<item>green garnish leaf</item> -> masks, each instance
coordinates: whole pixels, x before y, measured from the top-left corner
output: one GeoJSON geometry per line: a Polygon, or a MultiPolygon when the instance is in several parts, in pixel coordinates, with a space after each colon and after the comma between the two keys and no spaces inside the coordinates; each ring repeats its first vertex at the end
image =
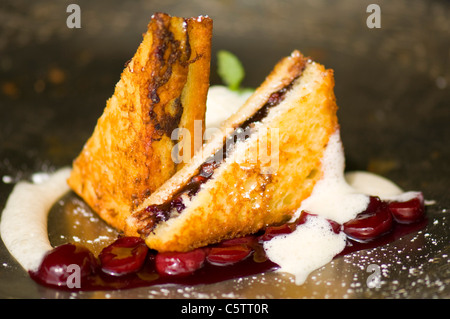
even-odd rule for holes
{"type": "Polygon", "coordinates": [[[237,56],[230,52],[225,50],[220,50],[217,54],[217,59],[218,67],[217,71],[221,79],[224,83],[230,90],[237,91],[240,89],[240,85],[245,76],[245,72],[241,62],[237,57],[237,56]]]}

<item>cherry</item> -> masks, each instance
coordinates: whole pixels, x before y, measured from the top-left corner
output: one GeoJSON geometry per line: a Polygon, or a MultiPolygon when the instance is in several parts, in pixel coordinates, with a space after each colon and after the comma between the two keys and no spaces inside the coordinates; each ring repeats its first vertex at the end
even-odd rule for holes
{"type": "Polygon", "coordinates": [[[221,245],[210,249],[206,258],[209,263],[216,265],[224,266],[236,263],[246,258],[251,254],[252,250],[250,247],[244,244],[238,244],[236,245],[221,245]]]}
{"type": "MultiPolygon", "coordinates": [[[[298,219],[294,222],[297,226],[305,223],[308,217],[311,216],[317,216],[316,214],[312,214],[305,211],[302,211],[302,212],[298,219]]],[[[326,219],[330,225],[332,229],[335,234],[339,234],[341,232],[342,226],[342,225],[332,220],[328,219],[326,219]]]]}
{"type": "Polygon", "coordinates": [[[141,268],[145,260],[148,250],[148,248],[144,240],[138,237],[121,237],[108,246],[103,249],[99,255],[102,271],[110,275],[119,276],[135,272],[141,268]]]}
{"type": "Polygon", "coordinates": [[[309,215],[310,216],[316,216],[316,215],[308,213],[302,211],[300,215],[294,222],[288,223],[283,224],[278,226],[270,226],[266,228],[264,234],[259,237],[260,240],[265,241],[271,240],[273,238],[280,235],[289,234],[293,232],[296,228],[297,226],[305,223],[309,215]]]}
{"type": "Polygon", "coordinates": [[[199,176],[201,176],[205,178],[207,178],[211,177],[214,171],[218,166],[218,163],[214,162],[206,162],[202,164],[199,171],[199,176]]]}
{"type": "Polygon", "coordinates": [[[264,234],[259,237],[261,241],[266,241],[270,240],[276,236],[286,234],[292,233],[295,229],[296,228],[296,224],[292,224],[288,223],[278,226],[270,226],[266,228],[264,234]]]}
{"type": "Polygon", "coordinates": [[[175,198],[170,202],[171,208],[175,208],[179,214],[180,213],[181,213],[184,208],[185,210],[185,204],[184,206],[183,200],[181,196],[178,196],[175,198]]]}
{"type": "Polygon", "coordinates": [[[250,236],[241,237],[225,240],[220,243],[220,246],[230,246],[241,245],[245,245],[249,247],[253,247],[256,243],[256,239],[254,235],[248,235],[250,236]]]}
{"type": "Polygon", "coordinates": [[[382,201],[377,197],[371,196],[369,204],[366,210],[360,213],[353,219],[343,224],[343,231],[352,239],[359,241],[369,241],[391,230],[393,226],[393,218],[387,203],[382,201]]]}
{"type": "Polygon", "coordinates": [[[332,229],[335,234],[339,234],[340,233],[342,229],[342,225],[332,220],[328,220],[327,218],[327,220],[329,223],[332,229]]]}
{"type": "Polygon", "coordinates": [[[206,254],[204,249],[199,248],[191,251],[185,252],[161,252],[156,255],[155,260],[155,265],[156,269],[160,275],[181,276],[185,276],[191,274],[195,271],[203,266],[205,260],[206,254]]]}
{"type": "Polygon", "coordinates": [[[163,221],[167,220],[168,212],[168,208],[166,204],[158,205],[154,204],[149,206],[145,208],[145,211],[149,213],[152,219],[148,221],[152,223],[157,223],[158,221],[163,220],[163,221]]]}
{"type": "MultiPolygon", "coordinates": [[[[259,237],[260,240],[265,241],[271,240],[274,237],[280,235],[292,233],[296,228],[298,226],[304,224],[307,220],[309,216],[317,216],[316,214],[312,214],[304,211],[302,211],[300,215],[294,222],[288,223],[278,226],[270,226],[266,228],[264,234],[259,237]]],[[[327,219],[334,233],[339,234],[341,230],[342,226],[338,223],[334,221],[327,219]]]]}
{"type": "Polygon", "coordinates": [[[201,184],[207,181],[207,177],[205,177],[201,175],[196,175],[191,178],[191,183],[194,183],[201,184]]]}
{"type": "Polygon", "coordinates": [[[389,203],[389,208],[394,218],[398,223],[407,224],[416,222],[420,220],[424,217],[425,210],[424,203],[424,199],[422,193],[418,193],[417,196],[409,200],[401,202],[399,201],[394,201],[389,203]]]}
{"type": "Polygon", "coordinates": [[[309,216],[317,216],[317,214],[307,213],[309,212],[303,211],[302,211],[299,217],[293,222],[297,225],[305,224],[309,216]]]}
{"type": "Polygon", "coordinates": [[[98,267],[98,261],[88,248],[76,243],[68,243],[56,247],[47,253],[44,257],[38,269],[34,272],[30,272],[30,273],[34,279],[41,283],[53,286],[66,287],[73,288],[69,286],[69,280],[72,275],[80,275],[79,276],[80,281],[84,279],[95,272],[98,267]],[[80,272],[77,274],[76,271],[80,272]]]}

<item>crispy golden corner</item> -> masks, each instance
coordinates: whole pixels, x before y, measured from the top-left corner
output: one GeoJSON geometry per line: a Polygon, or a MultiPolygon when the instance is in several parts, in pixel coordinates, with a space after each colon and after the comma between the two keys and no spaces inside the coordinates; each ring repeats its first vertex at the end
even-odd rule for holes
{"type": "MultiPolygon", "coordinates": [[[[177,163],[173,161],[171,152],[176,142],[171,135],[176,128],[186,128],[193,134],[195,120],[204,121],[207,91],[209,84],[212,20],[207,17],[185,19],[161,13],[153,15],[142,41],[135,54],[126,66],[112,96],[107,102],[103,113],[99,119],[92,135],[87,141],[78,157],[73,161],[73,169],[67,184],[81,197],[108,223],[121,231],[124,226],[124,221],[131,211],[168,179],[179,169],[177,163]]],[[[183,142],[183,147],[189,147],[194,154],[195,146],[190,139],[183,142]]]]}

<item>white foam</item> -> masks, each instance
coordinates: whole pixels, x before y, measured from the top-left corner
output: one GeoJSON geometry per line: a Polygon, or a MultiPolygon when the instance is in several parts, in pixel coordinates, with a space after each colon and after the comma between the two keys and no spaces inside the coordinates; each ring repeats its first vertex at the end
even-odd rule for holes
{"type": "Polygon", "coordinates": [[[391,181],[383,177],[373,173],[362,171],[353,171],[345,174],[345,178],[347,183],[352,187],[358,191],[364,194],[369,195],[376,195],[383,199],[391,198],[403,194],[403,190],[397,185],[391,181]]]}
{"type": "Polygon", "coordinates": [[[70,169],[64,168],[52,174],[39,174],[39,178],[33,178],[34,182],[39,181],[39,183],[19,182],[14,188],[7,201],[1,217],[0,230],[2,239],[7,249],[26,270],[35,270],[39,265],[43,257],[52,247],[49,242],[47,230],[47,221],[48,213],[53,204],[62,196],[69,191],[69,187],[66,181],[70,173],[70,169]]]}
{"type": "Polygon", "coordinates": [[[314,214],[318,214],[323,217],[333,220],[341,224],[353,218],[360,212],[366,208],[369,202],[369,197],[352,187],[346,182],[344,173],[345,165],[345,158],[339,130],[337,130],[330,138],[322,160],[323,170],[323,178],[317,182],[310,197],[303,201],[301,206],[296,215],[295,218],[304,210],[314,214]]]}
{"type": "Polygon", "coordinates": [[[393,199],[403,199],[413,197],[415,193],[405,193],[396,185],[387,179],[371,173],[363,172],[354,172],[345,174],[345,159],[343,146],[340,137],[340,132],[336,131],[330,138],[322,160],[323,176],[316,184],[310,197],[304,200],[293,218],[297,219],[303,210],[318,216],[309,216],[306,223],[299,226],[293,233],[275,237],[269,241],[264,243],[264,249],[268,258],[280,266],[279,271],[290,273],[294,275],[296,284],[302,284],[311,272],[325,265],[344,249],[346,244],[346,234],[341,231],[338,235],[333,232],[327,218],[342,224],[356,217],[357,214],[365,210],[370,200],[369,196],[373,195],[393,199]]]}
{"type": "Polygon", "coordinates": [[[224,121],[240,108],[246,101],[251,94],[251,92],[238,92],[229,90],[226,86],[216,85],[210,87],[208,92],[207,101],[207,105],[205,117],[205,125],[206,129],[213,128],[219,128],[222,122],[224,121]]]}
{"type": "Polygon", "coordinates": [[[327,220],[318,216],[308,216],[307,221],[297,227],[295,231],[290,234],[277,236],[270,240],[264,243],[264,249],[270,260],[278,264],[280,267],[279,271],[289,273],[295,275],[295,283],[299,285],[305,281],[311,272],[330,262],[333,258],[345,248],[346,242],[346,235],[342,232],[336,234],[327,220]]]}

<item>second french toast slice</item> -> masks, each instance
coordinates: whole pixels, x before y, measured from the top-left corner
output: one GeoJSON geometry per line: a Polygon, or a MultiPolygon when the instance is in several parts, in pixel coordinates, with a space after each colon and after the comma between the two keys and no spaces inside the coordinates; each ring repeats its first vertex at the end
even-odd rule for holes
{"type": "Polygon", "coordinates": [[[175,145],[181,143],[184,150],[190,149],[184,154],[194,154],[196,147],[192,141],[187,139],[180,142],[172,134],[176,128],[188,129],[193,134],[195,122],[204,123],[207,94],[209,83],[212,25],[212,19],[203,16],[189,19],[173,17],[163,13],[158,13],[153,15],[143,39],[134,56],[127,64],[115,89],[113,96],[108,100],[103,113],[99,119],[93,133],[74,162],[72,172],[68,182],[71,188],[95,211],[108,223],[119,230],[123,230],[125,220],[132,210],[136,207],[179,169],[180,164],[173,160],[172,153],[175,145]]]}

